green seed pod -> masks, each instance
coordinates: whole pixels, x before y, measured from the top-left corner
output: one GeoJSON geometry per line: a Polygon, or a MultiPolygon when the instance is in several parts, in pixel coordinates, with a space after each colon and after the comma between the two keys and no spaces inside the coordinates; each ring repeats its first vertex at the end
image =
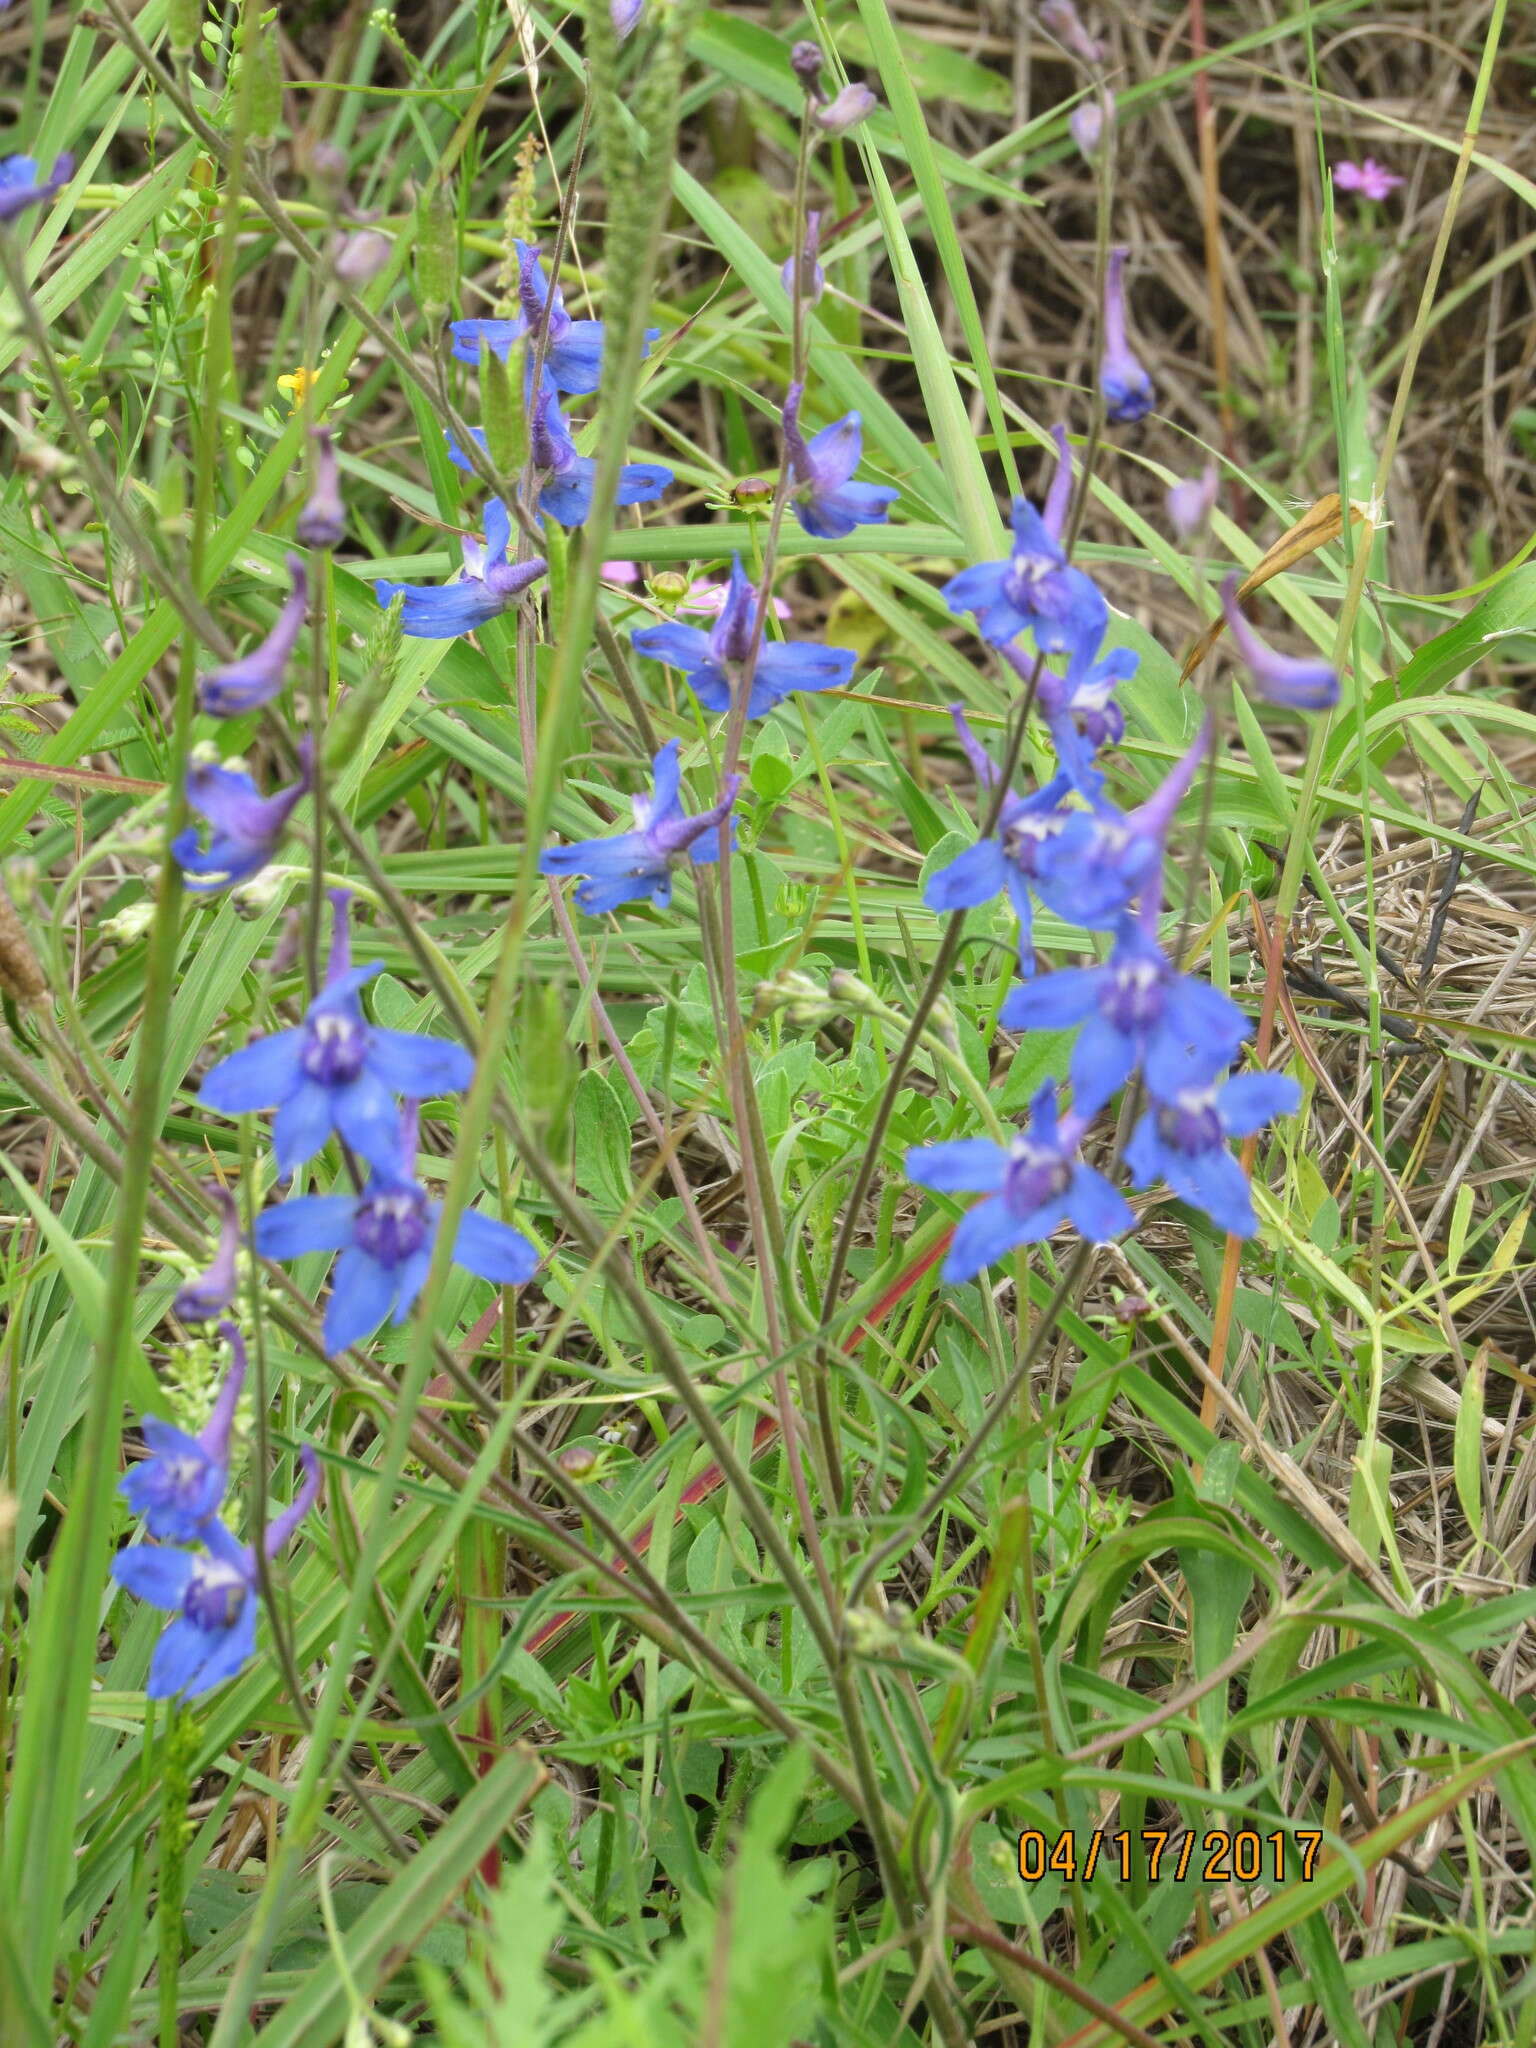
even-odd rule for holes
{"type": "Polygon", "coordinates": [[[200,0],[169,0],[167,11],[167,25],[172,52],[179,58],[190,56],[197,47],[203,28],[203,8],[200,0]]]}
{"type": "Polygon", "coordinates": [[[282,119],[284,83],[280,42],[276,30],[276,10],[270,10],[254,21],[251,32],[243,38],[243,59],[251,65],[247,87],[251,138],[259,143],[270,143],[276,136],[282,119]]]}
{"type": "Polygon", "coordinates": [[[527,413],[519,400],[525,377],[526,341],[520,339],[511,349],[505,362],[488,346],[482,345],[480,368],[481,395],[487,450],[501,477],[510,478],[520,474],[528,457],[527,413]]]}
{"type": "Polygon", "coordinates": [[[416,261],[417,295],[424,314],[434,323],[446,317],[455,299],[458,275],[458,218],[453,197],[445,181],[434,179],[422,193],[417,206],[416,261]]]}

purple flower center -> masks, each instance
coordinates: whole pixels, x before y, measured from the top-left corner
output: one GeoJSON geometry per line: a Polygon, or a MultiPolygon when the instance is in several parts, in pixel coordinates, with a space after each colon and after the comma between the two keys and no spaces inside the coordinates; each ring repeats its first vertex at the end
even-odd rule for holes
{"type": "Polygon", "coordinates": [[[1060,557],[1053,554],[1015,552],[1010,559],[1009,571],[1004,584],[1004,594],[1015,607],[1026,612],[1034,612],[1049,600],[1046,586],[1062,565],[1060,557]]]}
{"type": "Polygon", "coordinates": [[[1160,1022],[1165,1006],[1165,974],[1158,962],[1148,960],[1137,960],[1114,970],[1108,981],[1100,1012],[1116,1030],[1129,1036],[1149,1030],[1160,1022]]]}
{"type": "Polygon", "coordinates": [[[369,1029],[360,1018],[338,1011],[322,1011],[309,1021],[307,1040],[301,1055],[301,1066],[308,1077],[328,1087],[344,1085],[355,1081],[363,1070],[369,1047],[369,1029]]]}
{"type": "Polygon", "coordinates": [[[386,1266],[397,1266],[416,1254],[427,1240],[432,1222],[426,1193],[416,1186],[363,1197],[356,1212],[352,1237],[357,1247],[386,1266]]]}
{"type": "Polygon", "coordinates": [[[1019,1139],[1012,1145],[1002,1191],[1005,1202],[1019,1214],[1029,1214],[1066,1192],[1072,1181],[1072,1166],[1059,1152],[1019,1139]]]}
{"type": "Polygon", "coordinates": [[[1224,1136],[1213,1092],[1199,1093],[1184,1090],[1173,1105],[1160,1107],[1157,1112],[1158,1131],[1163,1142],[1175,1151],[1192,1156],[1219,1148],[1223,1143],[1224,1136]]]}
{"type": "Polygon", "coordinates": [[[239,1617],[250,1588],[234,1565],[216,1559],[200,1559],[183,1597],[183,1613],[194,1625],[206,1631],[220,1631],[229,1629],[239,1617]]]}
{"type": "Polygon", "coordinates": [[[1037,874],[1039,856],[1046,845],[1057,836],[1065,820],[1060,814],[1022,809],[1010,818],[1006,809],[1000,826],[1004,854],[1026,875],[1037,874]]]}

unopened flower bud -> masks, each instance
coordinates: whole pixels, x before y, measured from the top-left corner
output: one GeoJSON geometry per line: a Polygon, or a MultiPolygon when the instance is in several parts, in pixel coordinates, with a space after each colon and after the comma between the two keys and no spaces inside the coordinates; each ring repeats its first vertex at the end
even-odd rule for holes
{"type": "Polygon", "coordinates": [[[1096,157],[1107,129],[1113,125],[1115,109],[1113,96],[1105,91],[1080,103],[1069,118],[1069,130],[1082,155],[1090,161],[1096,157]]]}
{"type": "Polygon", "coordinates": [[[770,503],[774,494],[773,486],[767,481],[759,477],[752,477],[741,480],[731,488],[730,496],[734,504],[743,508],[770,503]]]}
{"type": "Polygon", "coordinates": [[[647,587],[652,596],[660,603],[676,605],[687,597],[691,586],[689,578],[678,570],[665,570],[648,579],[647,587]]]}
{"type": "Polygon", "coordinates": [[[328,206],[334,207],[341,198],[345,190],[349,166],[348,156],[336,144],[322,139],[314,144],[308,155],[308,170],[311,180],[322,199],[328,206]]]}
{"type": "Polygon", "coordinates": [[[878,104],[876,96],[866,85],[851,82],[842,88],[833,100],[819,110],[815,117],[817,125],[829,134],[840,136],[850,131],[869,116],[878,104]]]}
{"type": "Polygon", "coordinates": [[[809,97],[816,101],[821,98],[821,76],[824,64],[824,53],[816,42],[806,39],[795,42],[790,53],[791,69],[809,97]]]}
{"type": "Polygon", "coordinates": [[[320,549],[334,549],[345,536],[345,512],[341,497],[339,470],[331,431],[323,426],[314,430],[312,437],[316,449],[314,481],[311,494],[296,523],[295,536],[305,546],[320,549]]]}
{"type": "Polygon", "coordinates": [[[935,999],[930,1012],[930,1025],[942,1042],[953,1051],[959,1051],[959,1041],[957,1017],[953,1005],[946,996],[941,995],[935,999]]]}
{"type": "Polygon", "coordinates": [[[129,945],[145,934],[154,919],[154,903],[152,898],[147,897],[125,907],[111,916],[100,921],[96,927],[97,935],[112,944],[120,946],[129,945]]]}
{"type": "Polygon", "coordinates": [[[861,1010],[877,1003],[874,992],[852,971],[839,969],[834,971],[828,978],[827,993],[837,1004],[852,1010],[861,1010]]]}
{"type": "Polygon", "coordinates": [[[249,921],[264,915],[273,908],[290,878],[289,872],[269,865],[255,875],[238,885],[231,891],[230,900],[238,916],[249,921]]]}
{"type": "Polygon", "coordinates": [[[615,34],[621,40],[628,36],[636,26],[644,10],[645,0],[610,0],[610,17],[615,34]]]}
{"type": "Polygon", "coordinates": [[[1076,11],[1073,0],[1041,0],[1037,12],[1042,25],[1071,53],[1087,64],[1097,64],[1102,56],[1102,47],[1086,30],[1076,11]]]}
{"type": "Polygon", "coordinates": [[[598,1468],[599,1456],[590,1446],[581,1444],[570,1444],[559,1453],[558,1462],[561,1469],[568,1477],[580,1481],[590,1479],[598,1468]]]}
{"type": "Polygon", "coordinates": [[[336,279],[354,293],[363,290],[384,268],[390,257],[391,245],[387,237],[374,230],[361,230],[334,238],[330,252],[331,268],[336,279]]]}
{"type": "Polygon", "coordinates": [[[1166,496],[1166,504],[1171,523],[1182,536],[1189,537],[1203,530],[1207,524],[1216,501],[1218,489],[1218,473],[1214,463],[1208,463],[1200,476],[1184,480],[1170,487],[1166,496]]]}
{"type": "Polygon", "coordinates": [[[1143,1296],[1135,1294],[1126,1294],[1117,1301],[1114,1308],[1114,1314],[1117,1321],[1127,1324],[1137,1321],[1152,1313],[1152,1304],[1143,1296]]]}
{"type": "Polygon", "coordinates": [[[807,214],[804,241],[800,254],[789,256],[781,270],[781,279],[786,293],[793,298],[799,292],[807,305],[816,305],[825,290],[825,273],[817,259],[820,237],[820,212],[813,210],[807,214]]]}

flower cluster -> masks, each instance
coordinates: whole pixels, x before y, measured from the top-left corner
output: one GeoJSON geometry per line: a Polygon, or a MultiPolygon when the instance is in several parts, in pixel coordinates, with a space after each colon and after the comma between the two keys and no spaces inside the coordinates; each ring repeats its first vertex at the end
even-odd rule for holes
{"type": "MultiPolygon", "coordinates": [[[[912,1149],[906,1163],[912,1179],[938,1193],[980,1195],[956,1229],[943,1272],[949,1281],[967,1280],[1017,1246],[1041,1240],[1068,1222],[1085,1238],[1104,1241],[1133,1226],[1125,1198],[1080,1153],[1091,1127],[1120,1091],[1134,1085],[1140,1112],[1123,1156],[1134,1188],[1162,1184],[1235,1236],[1258,1228],[1247,1180],[1229,1145],[1298,1106],[1299,1087],[1286,1075],[1230,1072],[1252,1031],[1231,998],[1169,959],[1160,938],[1166,845],[1175,813],[1210,745],[1209,717],[1185,757],[1143,804],[1124,812],[1108,798],[1097,758],[1125,729],[1115,689],[1136,671],[1135,654],[1105,645],[1109,607],[1091,579],[1068,561],[1063,539],[1073,473],[1066,435],[1056,430],[1057,465],[1043,510],[1018,500],[1009,558],[962,571],[944,589],[952,610],[973,612],[979,630],[1032,692],[1054,742],[1058,772],[1028,796],[1006,789],[957,706],[952,713],[989,816],[978,842],[928,878],[924,901],[937,912],[958,913],[1006,892],[1019,920],[1021,982],[1007,995],[998,1020],[1009,1031],[1075,1031],[1068,1063],[1072,1108],[1060,1115],[1055,1081],[1038,1091],[1027,1127],[1005,1144],[983,1136],[912,1149]],[[1112,936],[1098,964],[1036,974],[1031,919],[1036,902],[1070,924],[1112,936]]],[[[1325,709],[1337,699],[1337,676],[1321,664],[1291,660],[1266,647],[1237,610],[1234,584],[1223,592],[1228,622],[1260,696],[1291,709],[1325,709]]]]}
{"type": "MultiPolygon", "coordinates": [[[[235,1415],[247,1368],[245,1346],[234,1323],[219,1325],[231,1348],[232,1362],[205,1427],[195,1437],[159,1418],[143,1417],[140,1429],[150,1452],[118,1482],[130,1509],[161,1542],[132,1544],[113,1559],[113,1576],[126,1590],[174,1615],[156,1645],[145,1690],[150,1698],[192,1697],[236,1675],[255,1652],[258,1570],[255,1551],[234,1537],[219,1515],[228,1486],[230,1446],[235,1415]]],[[[317,1498],[321,1480],[315,1453],[306,1445],[299,1453],[305,1479],[292,1503],[265,1528],[264,1555],[274,1560],[317,1498]]]]}

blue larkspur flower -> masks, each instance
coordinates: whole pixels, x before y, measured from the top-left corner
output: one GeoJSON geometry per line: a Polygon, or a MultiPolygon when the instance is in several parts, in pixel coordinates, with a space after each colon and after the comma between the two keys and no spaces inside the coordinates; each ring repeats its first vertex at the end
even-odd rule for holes
{"type": "Polygon", "coordinates": [[[323,1146],[333,1131],[371,1166],[388,1169],[396,1160],[399,1142],[398,1096],[419,1099],[460,1092],[470,1086],[475,1068],[472,1053],[453,1041],[371,1025],[362,1012],[359,991],[384,968],[380,960],[355,970],[351,964],[348,891],[329,891],[333,912],[333,939],[325,985],[308,1007],[302,1024],[250,1043],[218,1063],[202,1081],[197,1100],[204,1106],[225,1115],[274,1110],[273,1145],[280,1176],[286,1178],[323,1146]]]}
{"type": "Polygon", "coordinates": [[[242,1337],[234,1324],[226,1321],[219,1328],[231,1347],[232,1362],[205,1427],[195,1437],[158,1417],[144,1417],[139,1427],[152,1455],[132,1465],[117,1484],[132,1514],[143,1517],[151,1536],[178,1542],[195,1541],[202,1525],[217,1512],[227,1485],[230,1436],[248,1362],[242,1337]]]}
{"type": "Polygon", "coordinates": [[[806,533],[820,539],[844,538],[862,524],[886,522],[890,506],[901,496],[898,489],[852,481],[862,458],[862,433],[860,415],[853,411],[805,441],[798,424],[804,385],[797,381],[788,388],[782,416],[786,452],[794,481],[789,507],[806,533]]]}
{"type": "Polygon", "coordinates": [[[1015,501],[1012,517],[1014,544],[1008,559],[965,568],[947,582],[940,591],[953,612],[973,611],[981,638],[999,647],[1027,631],[1042,654],[1074,654],[1097,651],[1108,623],[1108,605],[1089,576],[1070,565],[1060,541],[1073,492],[1071,456],[1064,428],[1053,430],[1059,459],[1042,513],[1023,497],[1015,501]]]}
{"type": "Polygon", "coordinates": [[[1126,914],[1119,923],[1113,948],[1106,962],[1092,967],[1063,968],[1032,978],[1012,990],[1001,1008],[999,1023],[1013,1031],[1079,1029],[1070,1060],[1074,1112],[1091,1118],[1141,1067],[1153,1095],[1166,1097],[1193,1083],[1207,1083],[1231,1066],[1252,1027],[1238,1006],[1204,979],[1177,972],[1138,920],[1126,914]]]}
{"type": "Polygon", "coordinates": [[[42,178],[36,160],[23,154],[0,159],[0,224],[12,220],[31,207],[48,202],[58,193],[74,174],[75,160],[69,153],[61,153],[56,159],[51,174],[42,178]]]}
{"type": "MultiPolygon", "coordinates": [[[[534,467],[544,475],[538,500],[538,512],[567,527],[581,526],[590,515],[597,465],[594,458],[579,456],[554,391],[546,388],[530,413],[530,452],[534,467]]],[[[615,503],[620,507],[654,501],[674,480],[674,472],[662,463],[636,462],[621,466],[615,503]]],[[[459,444],[450,436],[447,441],[448,458],[459,468],[469,471],[472,466],[459,444]]],[[[485,429],[472,429],[472,438],[483,450],[486,446],[485,429]]]]}
{"type": "Polygon", "coordinates": [[[985,1198],[968,1211],[957,1227],[941,1275],[948,1282],[964,1282],[1020,1245],[1043,1241],[1067,1221],[1091,1242],[1106,1242],[1129,1230],[1135,1221],[1126,1202],[1103,1175],[1077,1157],[1084,1120],[1076,1114],[1057,1122],[1054,1083],[1046,1083],[1034,1096],[1028,1128],[1005,1146],[989,1138],[962,1139],[911,1149],[906,1156],[906,1173],[915,1183],[941,1193],[978,1193],[985,1198]]]}
{"type": "MultiPolygon", "coordinates": [[[[1072,805],[1072,779],[1063,771],[1029,797],[1006,793],[993,831],[928,878],[923,902],[939,913],[975,907],[1006,889],[1021,926],[1021,967],[1031,973],[1031,893],[1059,918],[1090,929],[1111,929],[1129,903],[1146,889],[1160,887],[1165,839],[1177,804],[1187,792],[1210,738],[1205,726],[1193,746],[1146,802],[1127,814],[1100,796],[1083,805],[1072,805]]],[[[998,771],[973,736],[959,706],[950,711],[982,789],[992,789],[998,771]]]]}
{"type": "Polygon", "coordinates": [[[1329,664],[1315,658],[1285,656],[1267,645],[1245,619],[1238,601],[1238,577],[1232,573],[1223,583],[1221,593],[1223,609],[1235,646],[1253,678],[1256,696],[1275,707],[1304,712],[1322,712],[1332,709],[1339,701],[1340,683],[1337,671],[1329,664]]]}
{"type": "MultiPolygon", "coordinates": [[[[157,1642],[145,1690],[148,1698],[196,1697],[237,1674],[255,1653],[259,1574],[254,1550],[236,1539],[218,1518],[208,1518],[194,1532],[205,1547],[199,1551],[156,1545],[132,1545],[113,1558],[112,1575],[125,1590],[175,1615],[157,1642]]],[[[298,1496],[266,1526],[264,1549],[268,1561],[276,1557],[319,1495],[320,1475],[314,1452],[306,1445],[299,1453],[305,1476],[298,1496]]]]}
{"type": "Polygon", "coordinates": [[[1126,341],[1123,292],[1123,269],[1129,251],[1122,246],[1111,251],[1106,271],[1104,307],[1104,344],[1099,367],[1099,387],[1104,400],[1106,418],[1115,425],[1139,422],[1153,409],[1156,393],[1150,376],[1126,341]]]}
{"type": "Polygon", "coordinates": [[[629,901],[648,899],[660,909],[670,903],[673,866],[685,856],[695,864],[716,861],[719,852],[718,829],[734,803],[742,778],[728,777],[719,802],[704,812],[690,817],[683,812],[680,797],[679,741],[671,740],[654,757],[652,794],[632,798],[635,828],[627,833],[546,849],[539,858],[540,873],[553,876],[575,874],[587,876],[574,893],[578,907],[592,916],[608,912],[629,901]]]}
{"type": "MultiPolygon", "coordinates": [[[[631,637],[635,651],[679,670],[704,708],[720,714],[731,710],[733,675],[751,654],[758,598],[738,556],[733,558],[730,582],[713,626],[707,631],[673,621],[633,630],[631,637]]],[[[855,652],[808,642],[778,642],[764,637],[759,646],[747,708],[747,717],[764,716],[792,693],[845,686],[858,660],[855,652]]]]}
{"type": "Polygon", "coordinates": [[[504,502],[495,498],[486,504],[484,545],[462,537],[463,580],[437,587],[378,581],[374,585],[377,601],[386,608],[398,594],[404,598],[402,629],[407,638],[448,639],[470,632],[506,611],[548,568],[543,556],[515,564],[508,561],[511,538],[511,517],[504,502]]]}
{"type": "Polygon", "coordinates": [[[300,773],[297,781],[263,799],[249,773],[195,757],[186,774],[187,804],[210,824],[212,832],[207,849],[202,849],[197,828],[189,826],[173,841],[170,851],[184,875],[187,889],[207,893],[246,881],[261,870],[272,857],[293,810],[312,785],[312,744],[307,736],[300,744],[300,773]]]}
{"type": "MultiPolygon", "coordinates": [[[[298,1195],[267,1209],[256,1219],[255,1250],[264,1257],[282,1261],[314,1252],[339,1252],[322,1329],[327,1354],[334,1356],[369,1337],[387,1317],[402,1324],[426,1280],[442,1208],[413,1177],[416,1142],[415,1104],[408,1103],[403,1111],[398,1155],[388,1168],[375,1167],[360,1195],[298,1195]]],[[[540,1255],[524,1236],[507,1224],[470,1210],[461,1215],[454,1242],[453,1261],[471,1272],[498,1285],[521,1285],[534,1278],[540,1255]]]]}
{"type": "MultiPolygon", "coordinates": [[[[506,319],[464,319],[451,324],[453,358],[473,366],[479,365],[482,347],[488,347],[505,363],[516,344],[547,318],[544,372],[556,389],[575,395],[591,395],[599,390],[605,341],[605,324],[597,320],[574,320],[566,311],[558,283],[552,290],[543,274],[538,248],[520,240],[514,242],[519,268],[520,315],[506,319]]],[[[646,356],[662,330],[646,329],[641,353],[646,356]]]]}
{"type": "MultiPolygon", "coordinates": [[[[1042,669],[1037,682],[1036,703],[1048,726],[1062,766],[1080,792],[1092,799],[1103,786],[1103,773],[1095,766],[1094,757],[1102,748],[1117,745],[1125,733],[1125,718],[1115,696],[1118,685],[1135,674],[1140,656],[1127,647],[1096,654],[1084,648],[1073,652],[1065,676],[1042,669]]],[[[1026,680],[1033,668],[1012,645],[999,650],[1026,680]]]]}
{"type": "Polygon", "coordinates": [[[1234,1076],[1222,1082],[1178,1087],[1165,1099],[1155,1099],[1137,1124],[1124,1154],[1136,1187],[1149,1188],[1162,1179],[1180,1199],[1203,1211],[1218,1227],[1238,1237],[1252,1236],[1258,1227],[1247,1178],[1229,1148],[1229,1139],[1251,1136],[1276,1117],[1294,1113],[1301,1100],[1301,1089],[1291,1077],[1277,1074],[1257,1073],[1234,1076]]]}
{"type": "Polygon", "coordinates": [[[265,706],[279,694],[305,619],[308,600],[308,580],[304,560],[295,553],[285,558],[291,587],[271,632],[250,652],[234,661],[199,677],[197,685],[200,708],[206,713],[219,718],[232,717],[265,706]]]}

